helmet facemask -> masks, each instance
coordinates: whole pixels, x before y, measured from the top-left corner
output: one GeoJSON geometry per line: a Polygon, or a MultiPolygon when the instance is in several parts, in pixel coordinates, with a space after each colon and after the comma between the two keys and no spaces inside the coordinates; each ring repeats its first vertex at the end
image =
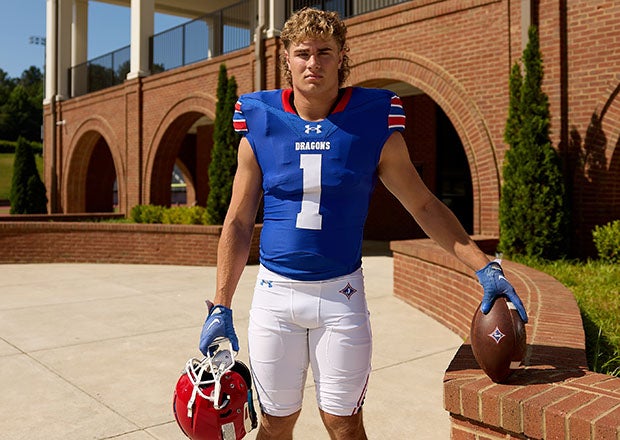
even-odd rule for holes
{"type": "Polygon", "coordinates": [[[236,360],[229,340],[219,340],[209,348],[209,355],[201,360],[194,358],[188,360],[175,388],[173,407],[177,422],[185,434],[193,440],[212,439],[239,440],[258,425],[253,403],[250,371],[244,364],[236,360]]]}

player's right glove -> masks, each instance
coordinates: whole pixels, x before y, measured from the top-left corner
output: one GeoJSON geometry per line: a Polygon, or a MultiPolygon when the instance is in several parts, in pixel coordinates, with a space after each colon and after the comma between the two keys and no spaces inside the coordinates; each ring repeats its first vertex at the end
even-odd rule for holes
{"type": "Polygon", "coordinates": [[[226,338],[230,340],[233,350],[239,352],[238,339],[233,326],[232,310],[222,305],[213,305],[207,302],[209,309],[209,313],[206,319],[201,332],[199,347],[200,351],[206,356],[208,356],[209,346],[213,344],[216,339],[221,338],[226,338]]]}
{"type": "Polygon", "coordinates": [[[523,322],[527,323],[528,319],[526,311],[514,288],[505,277],[499,261],[491,261],[485,267],[475,272],[483,289],[483,298],[481,304],[481,309],[482,313],[487,314],[491,309],[495,299],[501,296],[505,296],[516,308],[523,322]]]}

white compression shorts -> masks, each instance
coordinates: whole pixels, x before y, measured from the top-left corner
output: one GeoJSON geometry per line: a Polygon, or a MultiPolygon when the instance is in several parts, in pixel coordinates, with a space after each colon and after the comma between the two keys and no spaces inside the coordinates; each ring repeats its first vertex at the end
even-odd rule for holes
{"type": "Polygon", "coordinates": [[[301,410],[304,389],[309,363],[312,368],[318,405],[326,413],[341,416],[349,416],[357,413],[363,402],[371,367],[372,336],[361,268],[350,275],[319,282],[303,282],[287,279],[260,266],[250,314],[249,331],[249,356],[254,383],[262,410],[271,416],[287,416],[301,410]]]}

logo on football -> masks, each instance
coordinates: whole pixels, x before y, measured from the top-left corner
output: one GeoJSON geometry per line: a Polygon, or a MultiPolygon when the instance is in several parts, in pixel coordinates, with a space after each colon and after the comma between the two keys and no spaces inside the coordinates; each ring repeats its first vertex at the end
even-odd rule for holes
{"type": "Polygon", "coordinates": [[[503,297],[496,299],[489,313],[485,316],[480,310],[479,305],[473,316],[470,332],[470,341],[475,358],[479,365],[491,380],[498,383],[505,381],[514,371],[520,367],[526,352],[526,335],[525,326],[513,304],[503,297]]]}

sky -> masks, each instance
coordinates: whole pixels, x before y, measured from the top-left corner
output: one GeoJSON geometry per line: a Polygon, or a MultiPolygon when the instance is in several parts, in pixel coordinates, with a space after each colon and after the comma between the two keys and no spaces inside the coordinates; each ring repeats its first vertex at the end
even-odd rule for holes
{"type": "MultiPolygon", "coordinates": [[[[31,37],[46,37],[46,0],[0,0],[0,69],[4,70],[10,78],[19,78],[23,71],[34,65],[42,70],[45,57],[45,46],[30,43],[31,37]]],[[[130,44],[130,8],[117,6],[89,0],[88,46],[88,59],[92,59],[130,44]]],[[[155,15],[155,33],[171,28],[188,20],[187,19],[159,14],[155,15]]]]}

